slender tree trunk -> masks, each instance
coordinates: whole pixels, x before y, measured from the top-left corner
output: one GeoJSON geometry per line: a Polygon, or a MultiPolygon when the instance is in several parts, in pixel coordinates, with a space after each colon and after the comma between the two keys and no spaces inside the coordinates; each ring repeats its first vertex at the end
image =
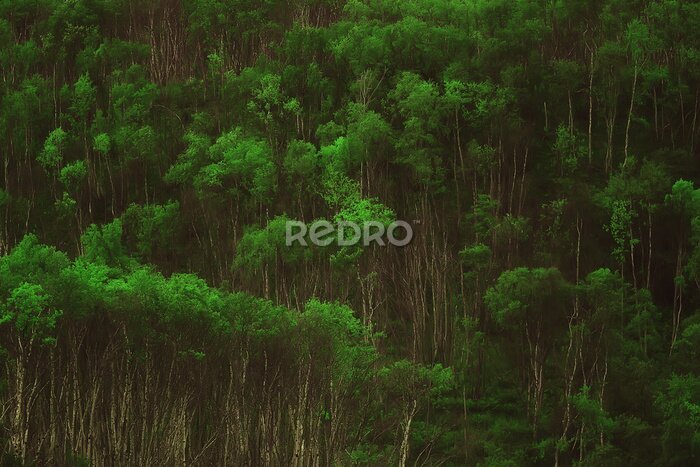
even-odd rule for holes
{"type": "Polygon", "coordinates": [[[403,424],[403,434],[400,448],[399,467],[405,467],[408,457],[410,444],[409,439],[412,421],[417,411],[417,400],[412,400],[407,408],[403,424]]]}
{"type": "Polygon", "coordinates": [[[588,158],[589,167],[592,162],[592,140],[593,112],[593,89],[594,67],[594,54],[592,50],[590,51],[589,74],[588,99],[588,158]]]}
{"type": "Polygon", "coordinates": [[[629,136],[629,132],[630,128],[634,105],[634,101],[636,96],[636,91],[638,76],[638,67],[635,63],[634,69],[634,73],[632,89],[629,109],[628,113],[626,126],[625,133],[624,156],[623,167],[626,167],[628,159],[629,136]]]}

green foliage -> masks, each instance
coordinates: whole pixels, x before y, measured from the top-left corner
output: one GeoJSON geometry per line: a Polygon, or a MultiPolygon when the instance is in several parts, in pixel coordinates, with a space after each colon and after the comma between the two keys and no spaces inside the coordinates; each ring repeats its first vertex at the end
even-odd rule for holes
{"type": "Polygon", "coordinates": [[[265,201],[270,199],[276,189],[276,168],[273,162],[271,149],[265,141],[257,138],[243,138],[242,130],[238,128],[219,137],[216,141],[208,150],[209,164],[201,168],[195,177],[194,184],[201,196],[213,190],[221,189],[232,195],[239,196],[244,189],[256,201],[265,201]]]}
{"type": "Polygon", "coordinates": [[[493,200],[490,196],[482,194],[477,197],[474,205],[472,213],[467,214],[467,221],[472,226],[476,239],[488,237],[496,227],[497,223],[496,210],[498,205],[497,201],[493,200]]]}
{"type": "Polygon", "coordinates": [[[57,128],[50,133],[45,142],[43,150],[38,157],[37,160],[46,171],[50,173],[55,174],[63,162],[63,156],[65,147],[67,140],[67,133],[61,128],[57,128]]]}
{"type": "Polygon", "coordinates": [[[533,316],[538,320],[546,320],[550,326],[563,321],[562,311],[569,306],[568,298],[571,294],[571,287],[564,279],[556,268],[516,268],[516,269],[502,273],[494,286],[487,291],[485,301],[497,324],[507,328],[518,329],[523,322],[528,320],[533,316]]]}
{"type": "Polygon", "coordinates": [[[312,187],[318,184],[319,164],[319,159],[315,145],[305,141],[295,140],[288,144],[283,166],[289,185],[296,185],[300,188],[306,185],[312,187]]]}
{"type": "Polygon", "coordinates": [[[84,161],[77,161],[66,165],[62,168],[59,175],[59,179],[69,192],[73,192],[74,193],[78,191],[83,183],[87,175],[87,169],[84,161]]]}
{"type": "Polygon", "coordinates": [[[591,438],[588,442],[595,442],[595,436],[599,436],[599,434],[608,435],[611,433],[615,426],[614,422],[600,405],[600,401],[592,397],[590,393],[591,387],[584,386],[580,388],[578,393],[572,396],[572,404],[581,419],[581,422],[590,427],[595,427],[596,431],[591,432],[591,438]]]}
{"type": "MultiPolygon", "coordinates": [[[[378,223],[386,227],[396,220],[396,214],[389,208],[380,203],[378,199],[358,199],[354,198],[347,198],[343,203],[343,207],[334,217],[334,222],[344,230],[344,238],[349,239],[354,238],[357,233],[350,227],[341,227],[347,223],[358,226],[361,229],[370,223],[378,223]]],[[[363,251],[363,245],[361,242],[352,246],[341,246],[339,251],[335,253],[331,256],[331,262],[338,267],[346,266],[357,261],[363,251]]],[[[360,236],[364,234],[361,230],[360,236]]]]}
{"type": "Polygon", "coordinates": [[[443,177],[437,148],[439,133],[444,112],[442,98],[436,85],[421,79],[419,75],[413,73],[405,72],[399,76],[395,88],[388,94],[388,98],[395,102],[396,110],[403,120],[403,128],[397,139],[395,146],[399,156],[398,161],[408,165],[415,172],[417,180],[422,183],[429,184],[441,183],[443,177]]]}
{"type": "Polygon", "coordinates": [[[129,262],[124,248],[122,244],[122,220],[116,219],[109,224],[99,227],[95,225],[90,226],[81,237],[81,241],[83,249],[83,257],[91,263],[98,264],[104,264],[110,266],[124,266],[129,262]]]}
{"type": "MultiPolygon", "coordinates": [[[[211,138],[192,129],[184,135],[184,139],[187,145],[185,152],[179,155],[176,163],[170,167],[164,178],[166,182],[184,184],[192,181],[198,172],[207,162],[207,152],[212,143],[211,138]]],[[[195,116],[195,123],[207,117],[201,114],[195,116]]]]}
{"type": "Polygon", "coordinates": [[[76,200],[71,197],[67,192],[64,192],[61,198],[55,201],[55,207],[58,217],[64,219],[68,218],[74,215],[76,210],[77,204],[76,200]]]}
{"type": "Polygon", "coordinates": [[[7,298],[11,290],[17,289],[24,282],[41,285],[51,293],[56,289],[56,280],[60,275],[60,271],[69,265],[68,257],[54,248],[40,244],[36,236],[31,234],[24,237],[13,249],[10,254],[0,258],[0,297],[7,298]]]}
{"type": "Polygon", "coordinates": [[[102,154],[106,155],[109,151],[111,147],[111,141],[109,135],[104,133],[101,133],[94,138],[93,146],[95,150],[102,154]]]}
{"type": "Polygon", "coordinates": [[[129,2],[121,0],[0,0],[0,343],[3,462],[15,464],[340,465],[698,465],[700,234],[700,175],[697,160],[700,131],[700,5],[689,1],[375,0],[129,2]],[[285,245],[286,223],[293,219],[311,222],[410,222],[415,236],[406,248],[285,245]]]}
{"type": "Polygon", "coordinates": [[[460,258],[466,266],[472,269],[479,269],[485,267],[485,266],[491,258],[492,252],[490,248],[484,244],[480,243],[469,247],[467,247],[460,251],[460,258]]]}
{"type": "Polygon", "coordinates": [[[629,201],[618,200],[613,202],[612,207],[610,223],[604,227],[611,235],[615,243],[615,247],[612,254],[618,261],[622,262],[629,251],[630,247],[638,243],[638,239],[631,237],[630,230],[631,225],[634,214],[629,201]]]}
{"type": "Polygon", "coordinates": [[[41,285],[24,282],[11,291],[0,317],[0,324],[13,324],[19,333],[38,339],[44,344],[54,344],[56,339],[50,336],[56,327],[56,322],[63,312],[50,308],[49,299],[41,285]]]}
{"type": "Polygon", "coordinates": [[[564,125],[560,125],[557,129],[556,138],[553,149],[560,161],[561,170],[568,175],[573,173],[577,168],[584,155],[585,148],[581,140],[571,133],[564,125]]]}
{"type": "Polygon", "coordinates": [[[89,115],[95,104],[96,96],[96,90],[88,74],[84,74],[79,77],[74,86],[73,97],[70,110],[81,121],[86,122],[89,115]]]}
{"type": "Polygon", "coordinates": [[[116,229],[118,228],[118,235],[121,235],[122,223],[126,232],[126,244],[141,257],[145,258],[152,257],[157,250],[168,250],[179,230],[179,216],[180,204],[172,201],[162,205],[152,205],[142,206],[134,204],[130,205],[122,216],[122,221],[113,227],[115,242],[118,237],[116,229]]]}
{"type": "Polygon", "coordinates": [[[322,188],[321,193],[323,198],[329,206],[334,208],[347,206],[359,201],[360,197],[360,188],[358,182],[348,177],[341,172],[331,168],[325,172],[322,182],[322,188]]]}
{"type": "Polygon", "coordinates": [[[689,465],[697,462],[700,455],[700,379],[693,375],[673,375],[666,382],[656,401],[656,405],[663,419],[663,433],[662,437],[664,450],[664,464],[669,465],[689,465]]]}
{"type": "Polygon", "coordinates": [[[387,389],[402,402],[406,402],[410,398],[423,394],[428,396],[427,401],[436,404],[440,404],[445,394],[453,387],[454,377],[452,370],[439,364],[432,366],[425,366],[405,360],[400,360],[382,369],[379,373],[382,383],[387,385],[387,389]]]}
{"type": "Polygon", "coordinates": [[[237,245],[237,253],[233,265],[238,270],[251,273],[267,265],[275,264],[278,259],[285,263],[293,263],[303,258],[308,258],[311,253],[309,249],[302,248],[297,245],[286,246],[286,223],[291,220],[285,216],[277,216],[269,222],[264,228],[252,227],[247,230],[237,245]]]}

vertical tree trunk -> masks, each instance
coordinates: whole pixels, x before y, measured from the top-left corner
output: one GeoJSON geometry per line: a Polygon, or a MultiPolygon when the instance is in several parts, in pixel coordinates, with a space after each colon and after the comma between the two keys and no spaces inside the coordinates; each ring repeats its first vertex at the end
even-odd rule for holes
{"type": "Polygon", "coordinates": [[[400,449],[399,461],[398,463],[399,467],[405,467],[408,458],[410,445],[409,440],[412,421],[417,411],[417,400],[413,400],[408,404],[403,425],[403,434],[400,449]]]}
{"type": "Polygon", "coordinates": [[[634,105],[634,101],[636,96],[636,91],[638,76],[638,67],[635,63],[634,69],[634,73],[632,89],[629,109],[628,113],[626,126],[625,133],[624,156],[623,167],[626,167],[628,159],[629,136],[629,132],[630,128],[634,105]]]}
{"type": "Polygon", "coordinates": [[[588,98],[588,162],[590,167],[592,160],[592,144],[593,136],[592,138],[593,115],[593,89],[594,67],[594,54],[592,50],[590,50],[589,75],[588,98]]]}

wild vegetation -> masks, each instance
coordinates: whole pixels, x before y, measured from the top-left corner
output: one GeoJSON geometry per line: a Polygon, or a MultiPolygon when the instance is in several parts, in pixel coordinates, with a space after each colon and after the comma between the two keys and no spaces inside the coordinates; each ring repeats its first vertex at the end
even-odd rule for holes
{"type": "Polygon", "coordinates": [[[677,465],[700,465],[700,3],[682,0],[262,0],[0,0],[0,361],[0,440],[6,465],[677,465]],[[409,246],[285,246],[287,221],[409,221],[415,234],[409,246]]]}

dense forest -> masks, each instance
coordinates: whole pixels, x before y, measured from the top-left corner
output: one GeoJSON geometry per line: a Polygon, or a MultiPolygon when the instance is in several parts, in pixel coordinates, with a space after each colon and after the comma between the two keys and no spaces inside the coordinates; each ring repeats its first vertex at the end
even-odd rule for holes
{"type": "Polygon", "coordinates": [[[700,3],[683,0],[0,0],[0,442],[3,465],[185,466],[238,465],[322,466],[329,465],[541,466],[700,465],[700,3]],[[408,246],[286,245],[287,221],[409,222],[415,235],[408,246]]]}

